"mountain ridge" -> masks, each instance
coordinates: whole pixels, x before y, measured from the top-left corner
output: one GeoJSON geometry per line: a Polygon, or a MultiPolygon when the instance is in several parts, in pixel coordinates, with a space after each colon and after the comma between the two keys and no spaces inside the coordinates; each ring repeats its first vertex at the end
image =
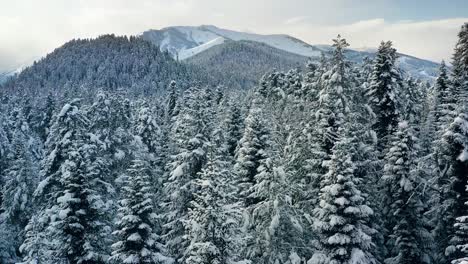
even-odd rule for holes
{"type": "MultiPolygon", "coordinates": [[[[265,44],[277,49],[309,58],[313,60],[318,60],[322,53],[328,54],[331,49],[331,45],[313,45],[297,38],[286,34],[276,34],[266,35],[243,32],[219,28],[212,25],[202,25],[200,26],[184,26],[166,27],[159,30],[149,30],[140,34],[140,37],[160,47],[161,50],[167,50],[176,60],[186,60],[196,55],[207,51],[215,46],[224,44],[226,40],[240,41],[241,40],[253,41],[265,44]],[[219,38],[223,38],[222,42],[219,38]]],[[[439,64],[435,62],[410,55],[399,53],[397,64],[410,75],[414,77],[430,81],[434,81],[437,76],[439,64]]],[[[364,49],[347,49],[348,59],[357,63],[361,63],[365,57],[373,57],[376,49],[367,47],[364,49]]]]}

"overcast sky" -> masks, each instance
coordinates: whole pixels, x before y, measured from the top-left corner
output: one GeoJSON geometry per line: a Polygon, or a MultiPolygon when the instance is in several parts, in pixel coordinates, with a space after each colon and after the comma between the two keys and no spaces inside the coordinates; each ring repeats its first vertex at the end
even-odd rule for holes
{"type": "Polygon", "coordinates": [[[0,0],[0,71],[8,70],[42,57],[72,38],[94,37],[101,34],[110,33],[130,35],[140,33],[148,29],[157,29],[170,26],[211,24],[224,28],[265,34],[280,33],[288,34],[301,39],[311,44],[326,44],[340,32],[354,48],[369,47],[376,47],[381,40],[393,40],[397,49],[401,52],[436,61],[443,59],[449,60],[461,25],[468,20],[468,0],[462,0],[310,0],[0,0]]]}

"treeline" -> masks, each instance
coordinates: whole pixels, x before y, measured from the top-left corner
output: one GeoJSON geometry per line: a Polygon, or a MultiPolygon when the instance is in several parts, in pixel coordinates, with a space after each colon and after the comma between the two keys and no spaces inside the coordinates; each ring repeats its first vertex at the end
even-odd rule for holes
{"type": "Polygon", "coordinates": [[[256,263],[275,264],[359,264],[376,263],[397,264],[468,263],[468,108],[468,23],[462,26],[450,69],[442,62],[438,80],[432,85],[408,78],[396,67],[397,52],[389,41],[381,43],[375,58],[361,65],[351,64],[343,54],[349,43],[339,36],[333,40],[333,54],[329,59],[324,57],[319,64],[309,63],[306,71],[272,72],[262,77],[258,86],[249,91],[216,89],[195,85],[188,89],[180,89],[176,82],[171,82],[165,96],[136,97],[122,91],[98,91],[92,101],[73,98],[76,94],[59,97],[48,95],[47,103],[40,107],[33,106],[25,99],[10,93],[2,98],[0,136],[1,213],[0,218],[0,263],[180,263],[191,264],[256,263]]]}

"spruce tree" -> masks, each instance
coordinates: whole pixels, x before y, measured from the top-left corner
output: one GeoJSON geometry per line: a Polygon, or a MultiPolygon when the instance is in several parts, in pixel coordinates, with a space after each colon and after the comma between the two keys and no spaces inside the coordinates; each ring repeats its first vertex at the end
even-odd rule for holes
{"type": "MultiPolygon", "coordinates": [[[[142,153],[137,154],[127,170],[128,174],[125,181],[122,198],[119,202],[118,217],[116,224],[116,230],[112,233],[117,237],[117,241],[112,245],[113,251],[109,260],[110,263],[132,263],[136,264],[145,263],[155,263],[159,264],[166,263],[173,263],[172,259],[167,257],[160,236],[156,231],[155,227],[156,215],[153,205],[154,192],[151,181],[151,166],[144,152],[140,150],[142,153]]],[[[141,143],[139,147],[145,149],[141,143]]]]}
{"type": "Polygon", "coordinates": [[[314,228],[319,237],[319,248],[308,262],[313,264],[326,263],[377,263],[373,253],[374,251],[371,237],[375,231],[370,227],[370,218],[373,214],[372,210],[369,206],[368,196],[360,190],[363,186],[361,183],[362,179],[358,173],[358,168],[355,163],[359,151],[357,141],[355,128],[351,128],[354,124],[350,123],[347,127],[339,130],[340,138],[334,147],[327,173],[323,177],[322,187],[319,194],[320,201],[318,207],[314,211],[314,228]]]}
{"type": "Polygon", "coordinates": [[[468,23],[465,23],[458,34],[458,40],[455,49],[453,57],[452,66],[452,76],[451,80],[452,90],[456,95],[457,104],[460,109],[467,111],[467,106],[466,102],[468,99],[468,23]]]}
{"type": "Polygon", "coordinates": [[[398,129],[392,138],[390,147],[385,157],[385,162],[384,173],[382,180],[384,195],[383,208],[384,226],[386,233],[385,239],[387,249],[385,263],[391,264],[406,263],[430,263],[428,247],[430,244],[430,236],[426,226],[425,219],[422,214],[423,205],[420,196],[421,180],[415,172],[414,158],[416,145],[411,126],[406,122],[402,122],[398,124],[398,129]]]}
{"type": "Polygon", "coordinates": [[[234,171],[238,179],[240,192],[239,196],[247,207],[255,203],[256,202],[251,195],[252,187],[255,183],[255,177],[261,164],[267,157],[267,153],[270,147],[270,136],[263,119],[264,117],[258,101],[254,101],[245,122],[245,127],[243,135],[239,143],[239,147],[236,154],[236,163],[234,167],[234,171]]]}
{"type": "MultiPolygon", "coordinates": [[[[26,250],[24,262],[29,263],[39,259],[48,258],[55,261],[67,261],[71,263],[104,263],[107,257],[108,234],[109,230],[106,217],[108,213],[109,206],[103,198],[109,186],[101,177],[103,169],[103,161],[96,153],[97,147],[92,141],[93,136],[86,133],[88,120],[80,109],[78,101],[74,100],[63,107],[51,129],[49,136],[46,142],[47,153],[43,162],[41,173],[43,178],[35,192],[40,208],[34,218],[41,222],[49,223],[45,230],[38,230],[30,227],[26,235],[29,238],[37,236],[44,237],[46,241],[39,241],[32,239],[28,239],[22,248],[26,250]],[[39,252],[28,252],[38,248],[30,242],[40,242],[43,246],[39,248],[39,252]]],[[[30,222],[30,226],[38,226],[31,222],[30,222]]]]}
{"type": "Polygon", "coordinates": [[[212,136],[213,139],[208,148],[207,163],[199,174],[199,178],[195,181],[196,189],[192,203],[192,208],[189,209],[189,217],[185,223],[188,233],[190,243],[186,252],[185,263],[189,264],[228,263],[232,261],[236,261],[239,254],[236,250],[240,249],[239,238],[239,229],[242,211],[239,204],[234,197],[236,193],[237,188],[234,187],[234,179],[230,169],[230,165],[228,157],[227,148],[220,130],[216,130],[212,136]]]}
{"type": "Polygon", "coordinates": [[[381,42],[375,58],[368,93],[371,99],[371,105],[377,117],[374,127],[379,140],[379,150],[383,151],[386,147],[388,139],[397,128],[398,120],[401,110],[400,101],[399,103],[402,87],[400,74],[395,64],[397,57],[396,49],[393,48],[391,40],[386,42],[381,42]]]}
{"type": "Polygon", "coordinates": [[[195,189],[195,181],[205,162],[206,158],[206,151],[207,137],[204,133],[206,119],[203,118],[201,103],[197,98],[200,92],[196,87],[186,90],[183,98],[184,104],[180,109],[179,114],[175,117],[171,132],[172,136],[170,146],[171,157],[167,167],[168,175],[164,185],[164,190],[167,200],[164,205],[165,215],[165,223],[163,227],[166,231],[164,236],[169,252],[175,259],[177,263],[184,263],[184,253],[188,246],[186,235],[183,222],[187,220],[189,210],[195,189]]]}

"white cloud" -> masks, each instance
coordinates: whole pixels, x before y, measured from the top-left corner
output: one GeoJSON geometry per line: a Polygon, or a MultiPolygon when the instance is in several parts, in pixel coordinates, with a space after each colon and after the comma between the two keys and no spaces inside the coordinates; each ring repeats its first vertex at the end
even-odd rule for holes
{"type": "Polygon", "coordinates": [[[393,23],[387,22],[383,19],[378,19],[366,20],[344,25],[326,26],[316,26],[306,23],[292,27],[285,26],[280,29],[286,31],[310,43],[330,43],[333,38],[340,34],[347,39],[351,46],[356,48],[363,47],[377,47],[382,40],[392,40],[399,52],[409,54],[418,57],[438,61],[444,59],[449,61],[457,40],[457,34],[462,24],[468,21],[468,18],[457,18],[440,20],[413,22],[415,21],[401,21],[393,23]]]}
{"type": "Polygon", "coordinates": [[[417,22],[411,21],[389,22],[381,18],[358,21],[354,14],[363,12],[372,1],[367,1],[361,6],[351,5],[348,1],[342,0],[325,1],[319,0],[295,0],[290,4],[285,4],[279,0],[245,0],[229,1],[207,0],[80,0],[73,1],[52,0],[16,0],[1,4],[0,17],[0,71],[11,68],[46,54],[72,38],[94,37],[105,33],[126,34],[137,34],[145,30],[177,25],[192,25],[211,24],[232,29],[247,29],[259,33],[279,33],[290,34],[312,44],[328,43],[339,33],[346,37],[353,47],[375,47],[383,40],[393,40],[399,51],[413,55],[438,61],[443,58],[449,59],[456,41],[459,28],[466,18],[457,18],[442,20],[417,22]],[[358,22],[335,25],[344,19],[358,22]]]}
{"type": "Polygon", "coordinates": [[[304,22],[310,17],[306,16],[296,16],[298,17],[293,17],[286,20],[284,22],[285,25],[292,25],[297,24],[303,22],[304,22]]]}

